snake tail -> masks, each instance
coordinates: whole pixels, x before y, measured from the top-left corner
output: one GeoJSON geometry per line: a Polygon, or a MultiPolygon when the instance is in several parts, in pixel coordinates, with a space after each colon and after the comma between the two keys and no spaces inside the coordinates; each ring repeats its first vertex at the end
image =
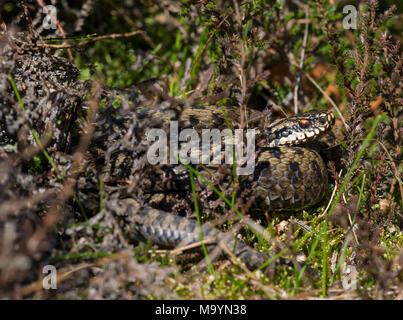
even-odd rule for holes
{"type": "MultiPolygon", "coordinates": [[[[151,208],[144,208],[137,213],[135,217],[136,226],[135,227],[137,233],[145,239],[152,239],[154,244],[166,247],[175,247],[179,245],[188,245],[200,242],[200,229],[196,220],[173,215],[164,211],[158,210],[151,208]]],[[[207,224],[202,225],[203,236],[203,240],[208,240],[205,245],[209,253],[220,243],[224,245],[250,269],[257,269],[270,258],[265,254],[249,246],[242,241],[234,238],[231,234],[225,233],[216,228],[212,227],[207,224]]]]}

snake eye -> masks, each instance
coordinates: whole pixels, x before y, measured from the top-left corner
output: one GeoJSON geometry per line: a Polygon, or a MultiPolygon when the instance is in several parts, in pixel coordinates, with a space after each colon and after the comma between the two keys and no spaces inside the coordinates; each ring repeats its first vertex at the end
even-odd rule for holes
{"type": "Polygon", "coordinates": [[[303,119],[302,118],[299,122],[300,127],[304,129],[306,129],[310,127],[310,123],[309,120],[303,119]]]}

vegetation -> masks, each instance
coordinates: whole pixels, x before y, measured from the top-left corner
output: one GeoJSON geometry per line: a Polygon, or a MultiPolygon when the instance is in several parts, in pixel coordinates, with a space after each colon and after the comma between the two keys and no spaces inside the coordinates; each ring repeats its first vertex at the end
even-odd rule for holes
{"type": "MultiPolygon", "coordinates": [[[[320,297],[331,299],[403,299],[403,166],[402,161],[403,115],[402,82],[403,78],[402,29],[402,8],[385,1],[274,1],[264,0],[246,1],[102,0],[50,1],[57,9],[56,28],[45,29],[42,1],[2,1],[0,29],[0,298],[78,299],[164,299],[168,298],[199,299],[306,299],[320,297]],[[100,115],[112,117],[143,107],[174,107],[186,104],[204,104],[233,105],[267,112],[268,119],[313,109],[331,110],[335,113],[338,151],[327,158],[330,181],[329,191],[318,206],[292,213],[263,212],[258,221],[268,233],[266,239],[244,229],[241,234],[250,245],[271,255],[270,272],[248,270],[236,259],[213,263],[201,270],[185,253],[177,257],[173,251],[163,251],[132,237],[130,226],[119,213],[119,204],[110,191],[129,192],[138,200],[144,195],[137,185],[144,175],[156,170],[139,162],[139,172],[124,187],[108,186],[88,167],[84,157],[95,132],[93,123],[100,115]],[[58,290],[42,290],[44,265],[55,265],[58,271],[58,290]],[[343,7],[349,4],[357,9],[356,29],[345,29],[343,7]],[[278,262],[284,258],[294,261],[290,266],[278,262]]],[[[248,205],[234,196],[235,184],[213,202],[206,203],[193,185],[188,205],[177,199],[177,205],[201,214],[202,221],[213,218],[205,214],[211,206],[220,207],[230,219],[222,228],[230,230],[234,211],[244,212],[248,205]]],[[[110,141],[109,153],[122,148],[132,151],[135,135],[126,141],[110,141]]],[[[134,128],[141,133],[149,123],[143,123],[134,128]]]]}

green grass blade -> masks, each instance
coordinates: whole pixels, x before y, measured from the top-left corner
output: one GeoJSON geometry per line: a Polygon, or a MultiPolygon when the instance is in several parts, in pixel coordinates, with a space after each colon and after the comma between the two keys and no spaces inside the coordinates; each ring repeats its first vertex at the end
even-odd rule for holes
{"type": "Polygon", "coordinates": [[[201,219],[198,204],[195,187],[194,180],[194,176],[191,170],[190,172],[190,180],[191,184],[194,203],[195,210],[199,229],[199,236],[201,244],[207,263],[208,269],[211,275],[213,275],[215,280],[217,281],[217,277],[215,273],[214,269],[212,265],[205,245],[203,241],[203,233],[201,219]]]}

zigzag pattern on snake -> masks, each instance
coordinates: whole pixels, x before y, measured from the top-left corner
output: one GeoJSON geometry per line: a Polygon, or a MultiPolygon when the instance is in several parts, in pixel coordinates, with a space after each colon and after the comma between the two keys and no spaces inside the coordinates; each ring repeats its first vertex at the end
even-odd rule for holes
{"type": "MultiPolygon", "coordinates": [[[[253,205],[264,210],[298,210],[318,203],[322,198],[327,188],[328,180],[325,164],[319,153],[310,147],[314,141],[322,137],[331,130],[334,120],[333,113],[325,111],[312,111],[274,121],[268,125],[260,123],[256,126],[248,126],[255,128],[257,133],[256,144],[256,165],[252,174],[240,179],[239,186],[243,197],[253,197],[253,205]]],[[[132,176],[136,170],[135,162],[138,155],[135,151],[122,150],[106,151],[111,141],[127,137],[127,124],[133,121],[142,121],[149,118],[165,123],[173,119],[179,119],[179,129],[194,128],[199,131],[205,128],[226,128],[225,116],[234,128],[239,122],[240,116],[239,108],[228,108],[224,110],[215,106],[195,106],[186,108],[180,112],[179,117],[175,114],[152,109],[143,109],[134,113],[122,114],[115,117],[113,123],[98,120],[97,129],[90,151],[90,158],[95,162],[102,173],[106,183],[113,183],[132,176]]],[[[133,218],[134,229],[139,236],[160,246],[169,247],[192,244],[200,241],[200,231],[195,219],[177,216],[146,204],[140,208],[136,201],[130,201],[130,194],[127,199],[122,199],[121,203],[125,212],[133,218]]],[[[237,240],[218,229],[207,224],[203,226],[203,240],[211,240],[206,247],[210,251],[220,243],[228,248],[250,268],[255,269],[261,265],[268,259],[267,255],[247,246],[244,242],[237,240]]],[[[158,175],[150,178],[149,185],[145,184],[144,193],[165,190],[173,191],[190,188],[188,168],[180,164],[161,166],[158,175]]],[[[194,168],[209,180],[213,180],[219,165],[194,165],[194,168]]],[[[252,119],[257,113],[249,112],[244,115],[246,119],[252,119]]],[[[196,179],[198,189],[207,187],[202,181],[196,179]]]]}

